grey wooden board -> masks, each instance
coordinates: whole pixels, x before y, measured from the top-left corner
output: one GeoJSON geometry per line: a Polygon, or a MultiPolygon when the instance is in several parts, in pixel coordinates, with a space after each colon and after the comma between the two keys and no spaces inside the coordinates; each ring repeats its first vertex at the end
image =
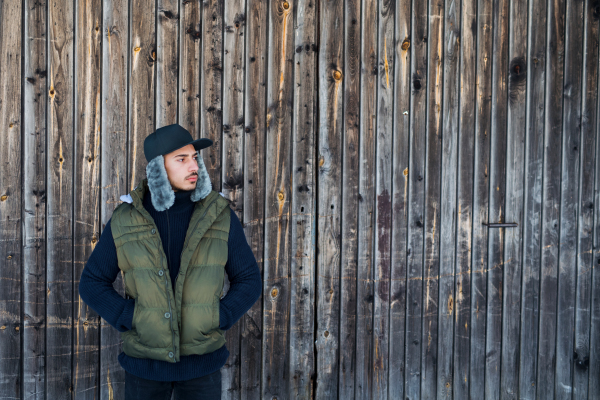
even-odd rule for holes
{"type": "MultiPolygon", "coordinates": [[[[338,0],[330,2],[321,2],[319,32],[322,45],[318,50],[318,63],[326,68],[319,68],[317,99],[318,105],[319,158],[318,180],[322,185],[318,192],[317,207],[317,246],[320,254],[317,260],[317,290],[316,294],[317,310],[316,363],[321,366],[316,383],[316,398],[338,398],[339,353],[342,342],[339,335],[340,291],[340,270],[342,203],[345,188],[342,184],[342,143],[344,124],[343,125],[344,66],[343,51],[344,37],[332,27],[342,27],[344,19],[343,8],[343,1],[338,0]]],[[[296,49],[299,55],[312,52],[311,43],[306,48],[301,42],[296,49]]],[[[298,104],[304,109],[302,115],[306,112],[305,102],[298,104]]],[[[307,72],[297,75],[303,77],[307,72]]]]}
{"type": "MultiPolygon", "coordinates": [[[[223,72],[223,80],[231,83],[223,88],[223,159],[221,172],[223,185],[222,192],[232,203],[232,208],[238,213],[238,217],[242,222],[243,203],[244,195],[243,186],[243,162],[244,116],[244,45],[246,28],[245,19],[245,1],[229,1],[224,3],[223,72]]],[[[241,368],[240,347],[241,324],[236,324],[226,332],[227,347],[231,355],[222,370],[223,399],[239,399],[241,392],[240,372],[241,368]]]]}
{"type": "MultiPolygon", "coordinates": [[[[444,50],[442,88],[444,96],[441,105],[442,152],[440,156],[441,194],[439,205],[439,241],[439,299],[437,316],[439,330],[437,359],[438,370],[436,378],[436,387],[437,397],[441,399],[452,399],[454,380],[461,378],[462,374],[458,378],[453,374],[454,355],[454,334],[442,334],[442,332],[451,332],[461,327],[454,325],[461,313],[456,311],[459,302],[468,301],[469,297],[459,299],[455,290],[455,256],[464,254],[463,248],[456,249],[456,242],[468,233],[469,225],[464,223],[457,227],[457,184],[465,179],[462,170],[457,170],[458,161],[459,121],[461,109],[459,101],[461,78],[460,70],[461,58],[460,36],[461,6],[460,2],[445,2],[443,11],[444,29],[442,50],[444,50]]],[[[460,215],[468,220],[469,208],[467,207],[460,215]]],[[[469,262],[461,259],[460,267],[468,268],[469,262]]],[[[456,334],[456,345],[465,336],[456,334]]],[[[463,151],[468,151],[468,143],[459,148],[463,151]]],[[[463,275],[457,270],[456,280],[463,275]]],[[[461,366],[468,367],[468,361],[461,366]]],[[[456,364],[458,369],[462,364],[456,364]]]]}
{"type": "MultiPolygon", "coordinates": [[[[126,0],[103,1],[102,52],[101,156],[100,227],[100,235],[109,220],[115,207],[120,203],[119,196],[128,192],[128,117],[128,113],[120,110],[128,110],[128,74],[131,56],[129,45],[129,22],[130,10],[126,0]]],[[[124,371],[120,366],[117,358],[122,346],[119,332],[98,316],[100,327],[100,362],[99,399],[106,400],[115,399],[124,397],[124,371]]],[[[113,286],[123,296],[124,292],[121,273],[113,286]]]]}
{"type": "Polygon", "coordinates": [[[492,64],[493,44],[493,33],[490,27],[493,21],[492,10],[492,3],[484,0],[479,0],[477,6],[478,15],[477,26],[477,44],[476,67],[477,83],[475,101],[475,143],[473,169],[473,210],[471,272],[470,346],[469,369],[469,399],[479,399],[485,390],[487,307],[487,280],[489,272],[488,255],[488,228],[482,224],[488,222],[489,210],[489,190],[490,144],[492,113],[492,64]]]}
{"type": "Polygon", "coordinates": [[[594,171],[596,159],[595,149],[597,140],[598,74],[598,19],[594,15],[595,9],[588,4],[584,8],[584,58],[582,75],[581,136],[579,140],[580,151],[580,175],[578,179],[579,192],[577,217],[578,235],[576,262],[577,267],[576,271],[577,277],[575,308],[575,332],[573,361],[575,365],[574,371],[573,392],[575,398],[592,398],[597,397],[598,393],[589,393],[590,372],[589,368],[590,352],[590,337],[596,333],[590,329],[591,315],[593,257],[594,195],[594,171]]]}
{"type": "Polygon", "coordinates": [[[558,291],[558,268],[560,205],[560,186],[556,184],[560,179],[561,163],[551,160],[560,160],[563,111],[563,85],[564,63],[565,30],[564,1],[556,0],[548,3],[548,32],[545,63],[546,87],[545,108],[553,111],[545,113],[544,130],[544,154],[543,171],[541,253],[539,331],[539,348],[537,356],[537,398],[554,398],[555,391],[554,379],[555,375],[557,315],[556,310],[558,291]]]}
{"type": "MultiPolygon", "coordinates": [[[[508,79],[508,23],[509,1],[499,0],[493,3],[493,50],[491,59],[492,67],[492,99],[490,141],[490,165],[489,170],[490,180],[489,207],[488,222],[504,222],[505,209],[504,205],[505,191],[499,189],[505,187],[505,173],[507,114],[508,101],[507,97],[508,79]]],[[[502,289],[504,257],[503,252],[503,245],[505,238],[505,233],[503,229],[488,230],[488,268],[486,338],[485,397],[491,399],[500,399],[500,380],[502,329],[502,289]]]]}
{"type": "Polygon", "coordinates": [[[561,190],[560,205],[558,275],[556,356],[554,385],[556,400],[571,398],[574,394],[573,389],[576,350],[574,341],[577,276],[578,218],[579,182],[581,146],[581,110],[583,50],[583,19],[584,3],[567,0],[566,4],[565,60],[564,79],[562,151],[561,156],[561,190]]]}
{"type": "Polygon", "coordinates": [[[361,74],[359,124],[360,135],[359,142],[359,156],[358,209],[357,215],[358,227],[358,247],[357,251],[358,263],[361,267],[357,271],[356,308],[356,364],[354,386],[355,399],[370,399],[372,395],[373,379],[373,346],[372,337],[373,329],[374,275],[373,271],[374,253],[374,225],[375,203],[374,199],[375,185],[374,179],[375,174],[376,140],[377,75],[379,71],[377,51],[377,2],[372,0],[363,0],[360,33],[361,43],[360,70],[361,74]]]}
{"type": "MultiPolygon", "coordinates": [[[[264,202],[266,186],[265,163],[264,153],[266,142],[264,133],[266,126],[266,110],[267,22],[268,8],[267,3],[257,0],[248,0],[246,7],[245,77],[244,86],[245,97],[244,106],[244,168],[243,185],[244,189],[243,208],[243,220],[245,233],[262,273],[264,264],[264,202]]],[[[262,393],[261,388],[262,340],[263,336],[263,295],[239,322],[242,326],[242,338],[240,347],[241,373],[241,399],[246,400],[260,399],[262,393]]]]}
{"type": "MultiPolygon", "coordinates": [[[[46,200],[44,172],[46,168],[46,100],[46,90],[47,74],[43,73],[47,69],[46,24],[47,8],[34,1],[27,1],[24,6],[24,31],[26,36],[35,39],[23,42],[23,75],[28,83],[23,89],[23,137],[22,145],[25,156],[22,163],[23,195],[22,203],[23,226],[22,239],[23,263],[22,287],[23,299],[23,315],[28,317],[23,319],[22,352],[23,361],[22,396],[32,400],[45,400],[45,329],[46,317],[45,306],[46,288],[45,265],[46,243],[46,200]]],[[[7,391],[1,390],[3,396],[8,396],[7,391]]],[[[1,375],[6,377],[6,371],[2,369],[1,375]]]]}
{"type": "Polygon", "coordinates": [[[75,92],[75,116],[73,129],[77,133],[74,138],[74,188],[88,188],[77,192],[73,204],[74,212],[73,236],[73,267],[74,331],[72,381],[74,397],[78,399],[98,399],[100,371],[98,367],[100,360],[100,333],[101,325],[97,314],[82,301],[79,295],[79,278],[90,255],[99,238],[101,208],[100,204],[101,140],[102,32],[102,1],[96,0],[88,2],[77,2],[75,11],[76,21],[76,51],[75,88],[82,82],[86,82],[82,89],[75,92]]]}
{"type": "Polygon", "coordinates": [[[529,2],[529,40],[527,48],[527,104],[526,109],[527,115],[525,137],[524,203],[523,207],[522,232],[523,238],[521,297],[521,321],[519,357],[519,393],[528,398],[535,398],[537,389],[536,384],[539,319],[541,234],[543,165],[544,130],[545,106],[545,68],[546,22],[547,9],[544,1],[529,2]],[[539,13],[539,18],[531,18],[533,9],[539,13]]]}
{"type": "Polygon", "coordinates": [[[389,359],[390,327],[390,286],[391,264],[392,184],[393,171],[392,166],[394,119],[394,77],[395,54],[393,50],[395,0],[387,0],[379,2],[378,19],[378,54],[376,83],[377,87],[376,158],[374,164],[376,172],[375,187],[375,209],[374,218],[375,222],[374,255],[374,272],[373,335],[373,375],[372,398],[387,398],[388,394],[389,359]]]}
{"type": "Polygon", "coordinates": [[[48,30],[48,72],[47,145],[46,183],[47,191],[47,244],[46,265],[47,287],[46,310],[47,315],[46,332],[46,397],[54,399],[70,399],[72,390],[73,334],[73,261],[72,257],[73,245],[73,194],[75,182],[73,180],[75,133],[73,125],[75,107],[73,98],[74,58],[76,53],[74,47],[74,1],[58,1],[49,4],[48,17],[48,25],[56,28],[48,30]]]}
{"type": "Polygon", "coordinates": [[[264,257],[263,293],[265,297],[263,317],[262,370],[262,398],[287,398],[290,392],[289,379],[291,372],[289,339],[290,335],[290,264],[291,250],[290,231],[291,227],[292,173],[291,157],[292,139],[290,134],[292,126],[294,87],[288,82],[294,82],[293,67],[294,47],[293,22],[298,4],[290,2],[271,2],[269,12],[268,55],[267,59],[266,138],[264,154],[266,159],[265,172],[266,185],[265,190],[264,257]]]}
{"type": "Polygon", "coordinates": [[[409,114],[412,85],[410,72],[411,64],[410,38],[411,32],[411,0],[404,0],[396,3],[394,51],[395,55],[394,72],[394,109],[392,149],[393,170],[392,185],[391,269],[390,274],[390,304],[389,371],[388,393],[390,399],[404,398],[406,302],[407,271],[406,267],[407,247],[406,242],[407,234],[408,182],[410,118],[409,114]]]}
{"type": "MultiPolygon", "coordinates": [[[[0,14],[3,18],[0,22],[0,46],[2,53],[0,60],[0,93],[2,93],[0,107],[0,127],[2,134],[0,141],[0,220],[0,259],[2,260],[0,274],[0,363],[0,396],[19,398],[27,388],[22,388],[21,363],[15,360],[22,360],[21,349],[22,344],[27,354],[39,349],[39,339],[28,334],[24,343],[22,335],[24,311],[30,311],[31,306],[23,310],[22,294],[31,300],[31,290],[36,288],[30,285],[24,290],[22,285],[30,283],[23,276],[23,263],[26,263],[25,271],[36,271],[38,267],[29,249],[23,252],[21,239],[32,232],[29,222],[24,232],[22,228],[24,215],[21,205],[23,201],[22,187],[23,183],[29,183],[28,191],[23,195],[31,197],[31,175],[25,180],[21,179],[23,121],[25,117],[21,108],[22,88],[20,78],[23,74],[22,54],[23,50],[22,35],[24,27],[22,21],[23,5],[19,2],[0,2],[0,14]]],[[[43,372],[36,372],[35,359],[33,363],[28,363],[26,371],[28,381],[44,379],[43,372]]],[[[29,127],[35,123],[30,118],[27,125],[29,127]]],[[[32,143],[29,139],[25,145],[29,149],[32,143]]],[[[31,92],[28,92],[29,103],[31,107],[31,92]]],[[[33,318],[40,320],[40,316],[34,314],[33,318]]],[[[33,330],[32,325],[27,324],[28,330],[33,330]]]]}
{"type": "Polygon", "coordinates": [[[339,357],[337,390],[338,398],[354,398],[357,348],[355,346],[356,341],[358,266],[358,221],[356,217],[359,207],[359,199],[360,125],[360,85],[361,67],[360,62],[361,44],[361,0],[347,0],[343,6],[344,16],[344,56],[339,58],[343,81],[343,122],[342,189],[341,209],[342,214],[341,229],[340,279],[339,344],[339,357]]]}
{"type": "MultiPolygon", "coordinates": [[[[315,355],[323,341],[336,342],[337,332],[328,332],[328,326],[317,321],[318,329],[315,333],[315,299],[325,293],[331,298],[329,275],[325,270],[316,277],[317,253],[327,260],[331,260],[330,268],[339,276],[339,233],[339,201],[335,201],[331,209],[328,203],[322,204],[327,192],[323,191],[324,197],[317,200],[316,183],[326,170],[317,157],[315,129],[316,125],[317,78],[315,66],[317,61],[316,40],[318,28],[316,16],[318,11],[315,3],[311,0],[298,1],[294,9],[294,50],[293,55],[294,109],[292,115],[291,150],[291,206],[290,235],[291,241],[290,274],[290,373],[288,377],[289,398],[312,398],[315,387],[315,355]],[[317,161],[320,168],[317,175],[317,161]],[[320,229],[324,224],[327,229],[320,229]]],[[[341,151],[333,141],[329,147],[332,157],[329,164],[340,165],[335,155],[341,151]]],[[[336,178],[340,176],[339,167],[326,171],[336,178]]],[[[333,306],[333,317],[337,320],[338,314],[337,307],[333,306]]]]}

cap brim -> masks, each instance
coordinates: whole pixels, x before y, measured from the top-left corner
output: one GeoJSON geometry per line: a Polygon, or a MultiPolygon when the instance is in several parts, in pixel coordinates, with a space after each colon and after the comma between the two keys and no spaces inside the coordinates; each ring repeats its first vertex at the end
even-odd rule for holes
{"type": "Polygon", "coordinates": [[[190,144],[192,144],[196,150],[200,150],[208,147],[212,145],[213,143],[213,141],[209,139],[205,138],[201,138],[201,139],[196,140],[189,143],[190,144]]]}

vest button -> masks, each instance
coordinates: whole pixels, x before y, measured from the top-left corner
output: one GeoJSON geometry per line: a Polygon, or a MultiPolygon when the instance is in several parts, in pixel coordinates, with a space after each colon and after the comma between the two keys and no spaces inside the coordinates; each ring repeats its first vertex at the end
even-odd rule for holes
{"type": "Polygon", "coordinates": [[[167,312],[164,314],[165,318],[170,318],[171,314],[168,312],[167,312]]]}
{"type": "Polygon", "coordinates": [[[153,228],[151,231],[151,234],[155,234],[156,232],[157,231],[153,228]]]}
{"type": "Polygon", "coordinates": [[[174,355],[173,352],[169,352],[168,354],[169,358],[173,358],[174,355]]]}
{"type": "Polygon", "coordinates": [[[158,275],[162,277],[164,274],[163,270],[159,270],[158,275]]]}

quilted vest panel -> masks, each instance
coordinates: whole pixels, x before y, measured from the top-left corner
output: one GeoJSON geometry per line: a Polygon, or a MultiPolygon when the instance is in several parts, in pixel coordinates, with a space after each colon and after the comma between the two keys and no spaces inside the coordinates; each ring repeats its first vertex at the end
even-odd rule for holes
{"type": "Polygon", "coordinates": [[[131,357],[155,359],[170,362],[178,362],[180,355],[203,354],[213,352],[225,344],[224,332],[219,329],[219,308],[228,253],[227,245],[230,223],[230,204],[214,190],[206,197],[196,203],[186,235],[182,253],[180,269],[175,282],[175,291],[173,291],[166,256],[154,221],[141,202],[148,188],[146,178],[130,193],[133,203],[121,203],[115,210],[111,218],[111,226],[126,294],[135,299],[135,307],[131,330],[121,333],[124,353],[131,357]]]}

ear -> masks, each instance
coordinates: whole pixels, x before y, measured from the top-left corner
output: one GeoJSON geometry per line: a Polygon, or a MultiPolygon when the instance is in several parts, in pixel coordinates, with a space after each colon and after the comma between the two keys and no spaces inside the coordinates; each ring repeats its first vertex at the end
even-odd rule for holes
{"type": "Polygon", "coordinates": [[[149,162],[146,168],[146,172],[148,181],[148,185],[151,192],[151,201],[154,207],[158,211],[163,211],[169,208],[174,204],[175,198],[174,192],[168,178],[167,172],[164,165],[164,159],[162,155],[157,156],[149,162]]]}
{"type": "Polygon", "coordinates": [[[195,190],[194,191],[191,196],[191,200],[195,202],[205,198],[212,190],[212,185],[206,168],[200,153],[196,151],[197,156],[198,172],[198,178],[195,190]]]}

